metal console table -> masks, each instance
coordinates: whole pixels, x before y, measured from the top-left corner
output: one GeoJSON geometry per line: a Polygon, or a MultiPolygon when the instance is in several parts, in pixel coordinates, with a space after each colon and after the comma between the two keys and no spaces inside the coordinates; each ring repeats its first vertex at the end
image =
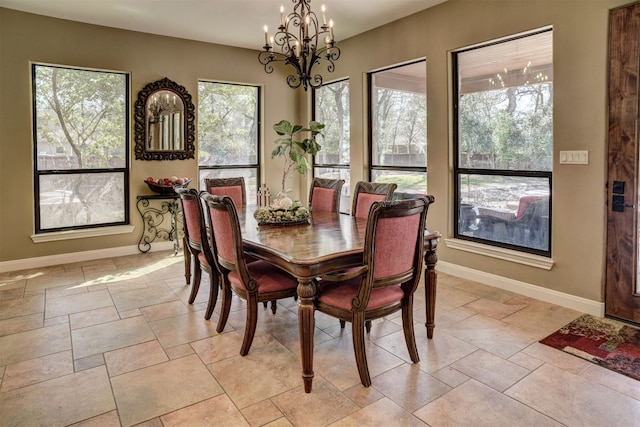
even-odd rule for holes
{"type": "Polygon", "coordinates": [[[174,242],[174,253],[177,254],[179,249],[179,242],[178,233],[181,222],[180,218],[182,214],[179,201],[179,196],[175,194],[163,195],[165,194],[153,194],[151,195],[138,195],[136,205],[137,209],[141,216],[143,221],[143,230],[138,245],[138,249],[144,253],[148,252],[151,248],[151,243],[159,238],[172,241],[174,242]]]}

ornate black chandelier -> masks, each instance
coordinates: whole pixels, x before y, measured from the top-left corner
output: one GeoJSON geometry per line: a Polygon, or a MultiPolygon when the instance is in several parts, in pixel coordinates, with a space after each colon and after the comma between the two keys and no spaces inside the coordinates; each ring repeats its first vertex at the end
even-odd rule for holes
{"type": "Polygon", "coordinates": [[[288,85],[295,90],[302,85],[305,91],[309,86],[316,88],[322,85],[323,80],[320,74],[314,74],[313,67],[323,61],[327,61],[327,71],[332,72],[336,69],[334,63],[340,56],[340,50],[336,45],[334,37],[332,20],[327,24],[324,4],[322,8],[322,26],[318,20],[316,14],[310,10],[310,0],[291,0],[295,5],[293,11],[285,17],[283,5],[280,9],[280,24],[274,36],[270,38],[268,32],[268,27],[264,26],[265,34],[265,43],[263,51],[259,53],[259,61],[264,67],[266,73],[270,74],[274,71],[273,62],[283,62],[294,67],[296,74],[289,75],[286,80],[288,85]]]}

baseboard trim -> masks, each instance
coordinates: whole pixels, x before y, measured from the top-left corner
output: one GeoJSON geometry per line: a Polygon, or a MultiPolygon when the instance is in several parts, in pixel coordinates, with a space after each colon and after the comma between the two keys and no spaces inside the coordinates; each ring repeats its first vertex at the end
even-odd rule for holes
{"type": "MultiPolygon", "coordinates": [[[[45,267],[55,265],[72,263],[112,257],[141,254],[136,244],[135,246],[128,246],[86,251],[23,259],[0,262],[0,273],[36,268],[45,267]]],[[[171,241],[162,242],[154,242],[150,252],[173,250],[175,244],[171,241]]]]}
{"type": "Polygon", "coordinates": [[[437,266],[438,271],[455,276],[474,281],[501,289],[511,291],[526,296],[554,304],[599,317],[604,317],[604,303],[599,302],[541,287],[527,283],[484,272],[442,261],[438,261],[437,266]]]}

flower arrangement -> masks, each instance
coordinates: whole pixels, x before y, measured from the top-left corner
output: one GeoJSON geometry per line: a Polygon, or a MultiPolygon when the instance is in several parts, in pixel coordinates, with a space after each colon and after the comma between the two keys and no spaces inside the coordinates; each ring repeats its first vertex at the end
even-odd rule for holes
{"type": "Polygon", "coordinates": [[[259,208],[254,212],[254,217],[260,225],[288,225],[299,224],[308,222],[310,212],[308,208],[304,206],[298,201],[292,201],[287,196],[274,201],[271,206],[259,208]]]}

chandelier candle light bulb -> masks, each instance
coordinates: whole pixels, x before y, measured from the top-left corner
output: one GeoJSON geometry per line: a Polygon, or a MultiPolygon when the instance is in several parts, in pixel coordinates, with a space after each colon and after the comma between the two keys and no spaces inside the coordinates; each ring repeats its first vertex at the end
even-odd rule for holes
{"type": "Polygon", "coordinates": [[[322,25],[319,24],[318,18],[311,8],[310,4],[311,0],[292,0],[294,7],[292,12],[287,15],[284,14],[284,7],[280,6],[280,24],[273,37],[269,37],[267,25],[264,26],[265,38],[265,44],[258,56],[259,61],[264,67],[266,73],[271,74],[274,70],[274,63],[280,62],[293,68],[290,75],[286,79],[287,84],[294,89],[302,86],[305,91],[310,87],[317,88],[323,84],[323,77],[316,66],[326,66],[326,72],[335,72],[335,63],[339,58],[341,53],[335,42],[333,20],[330,18],[327,26],[326,7],[322,4],[322,25]]]}

